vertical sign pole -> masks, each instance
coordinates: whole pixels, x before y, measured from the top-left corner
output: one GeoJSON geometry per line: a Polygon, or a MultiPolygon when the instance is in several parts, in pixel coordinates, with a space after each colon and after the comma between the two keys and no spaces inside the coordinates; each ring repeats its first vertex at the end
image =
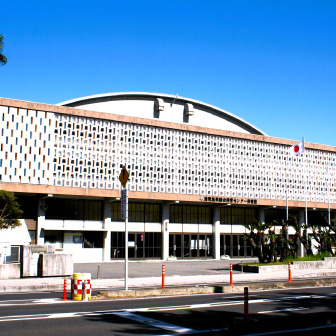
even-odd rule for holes
{"type": "Polygon", "coordinates": [[[127,190],[125,187],[121,192],[121,216],[125,223],[125,290],[128,290],[128,197],[127,190]]]}
{"type": "Polygon", "coordinates": [[[126,191],[126,208],[125,227],[125,289],[127,292],[128,288],[128,200],[127,189],[125,189],[126,191]]]}
{"type": "Polygon", "coordinates": [[[128,290],[128,192],[126,186],[127,182],[129,178],[129,173],[127,170],[125,164],[122,168],[121,174],[119,175],[119,179],[123,187],[121,191],[121,219],[125,219],[125,290],[128,290]]]}

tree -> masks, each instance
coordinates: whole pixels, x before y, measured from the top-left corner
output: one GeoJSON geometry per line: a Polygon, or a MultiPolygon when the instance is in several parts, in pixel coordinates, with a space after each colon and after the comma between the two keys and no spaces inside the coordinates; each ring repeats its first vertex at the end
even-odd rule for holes
{"type": "Polygon", "coordinates": [[[245,239],[249,240],[254,253],[258,258],[260,263],[264,263],[268,261],[269,257],[269,248],[268,244],[269,238],[265,231],[271,227],[271,224],[266,224],[258,220],[253,220],[251,224],[245,224],[244,227],[251,232],[245,235],[245,239]]]}
{"type": "Polygon", "coordinates": [[[307,255],[309,255],[313,254],[312,249],[311,242],[311,238],[308,234],[308,230],[310,226],[299,222],[299,216],[295,215],[290,215],[289,220],[289,225],[295,229],[295,242],[294,240],[295,248],[295,253],[297,258],[299,255],[300,248],[300,244],[302,244],[304,248],[307,255]]]}
{"type": "Polygon", "coordinates": [[[2,229],[13,228],[17,226],[21,226],[21,224],[19,220],[22,216],[23,212],[19,207],[19,205],[14,194],[14,193],[2,190],[0,190],[0,229],[2,229]]]}
{"type": "Polygon", "coordinates": [[[336,241],[336,237],[335,233],[336,233],[334,222],[334,220],[332,220],[333,224],[329,224],[328,221],[328,213],[324,212],[320,212],[319,214],[321,219],[318,224],[311,225],[311,227],[315,241],[319,244],[318,248],[319,252],[334,254],[332,248],[336,241]]]}
{"type": "Polygon", "coordinates": [[[2,52],[4,45],[3,40],[4,36],[0,34],[0,63],[1,65],[5,65],[7,63],[7,59],[6,56],[2,54],[2,52]]]}

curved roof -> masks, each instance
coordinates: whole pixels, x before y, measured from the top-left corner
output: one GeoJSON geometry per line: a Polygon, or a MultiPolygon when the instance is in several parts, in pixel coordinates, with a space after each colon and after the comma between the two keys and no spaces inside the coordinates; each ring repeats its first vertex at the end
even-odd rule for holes
{"type": "Polygon", "coordinates": [[[88,109],[88,105],[115,101],[140,100],[151,100],[154,102],[158,97],[173,104],[174,103],[193,104],[197,108],[204,111],[215,114],[221,118],[225,119],[252,134],[268,135],[250,123],[243,119],[227,111],[206,103],[196,100],[175,95],[158,93],[138,92],[119,92],[117,93],[107,93],[88,96],[74,99],[62,102],[56,105],[63,106],[83,108],[85,105],[88,109]]]}

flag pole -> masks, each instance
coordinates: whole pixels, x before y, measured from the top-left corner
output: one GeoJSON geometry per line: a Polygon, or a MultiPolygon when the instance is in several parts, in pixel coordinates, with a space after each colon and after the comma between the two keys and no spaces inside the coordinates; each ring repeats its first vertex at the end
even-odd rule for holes
{"type": "Polygon", "coordinates": [[[328,223],[329,227],[331,225],[330,208],[330,189],[329,191],[330,186],[329,175],[328,167],[326,168],[327,178],[327,190],[328,206],[328,223]]]}
{"type": "Polygon", "coordinates": [[[288,210],[288,182],[287,178],[288,174],[288,156],[287,154],[287,159],[285,163],[285,167],[286,181],[286,188],[285,192],[286,196],[286,221],[288,222],[289,217],[288,210]]]}
{"type": "Polygon", "coordinates": [[[304,169],[304,173],[305,189],[304,187],[305,193],[304,192],[305,198],[305,216],[306,234],[306,238],[308,242],[308,218],[307,201],[307,177],[306,160],[305,142],[305,138],[303,136],[302,140],[303,144],[303,151],[304,169]]]}

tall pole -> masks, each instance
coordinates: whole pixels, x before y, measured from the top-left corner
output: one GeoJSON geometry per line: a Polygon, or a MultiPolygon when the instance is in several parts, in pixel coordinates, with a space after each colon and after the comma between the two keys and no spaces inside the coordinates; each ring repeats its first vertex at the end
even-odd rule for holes
{"type": "MultiPolygon", "coordinates": [[[[304,167],[304,178],[305,184],[304,188],[305,192],[305,223],[307,229],[308,223],[308,219],[307,202],[307,177],[306,162],[306,158],[305,149],[303,153],[304,167]]],[[[302,141],[303,143],[303,148],[305,148],[305,139],[304,136],[302,141]]]]}
{"type": "MultiPolygon", "coordinates": [[[[289,217],[288,204],[288,182],[287,178],[288,172],[288,153],[287,155],[287,160],[285,162],[285,168],[286,180],[285,178],[286,184],[286,188],[285,192],[286,196],[286,221],[288,222],[289,217]]],[[[288,237],[287,238],[288,240],[288,237]]]]}
{"type": "Polygon", "coordinates": [[[127,188],[123,188],[125,189],[122,189],[122,195],[121,199],[122,205],[122,218],[124,218],[125,226],[125,290],[128,290],[128,193],[127,188]]]}
{"type": "Polygon", "coordinates": [[[328,166],[326,170],[327,174],[327,190],[328,206],[328,223],[329,227],[331,225],[330,208],[330,189],[329,191],[330,185],[329,179],[328,166]]]}
{"type": "Polygon", "coordinates": [[[129,178],[129,173],[126,168],[126,164],[122,168],[121,174],[119,175],[119,179],[123,187],[123,189],[121,189],[121,219],[124,219],[125,223],[125,290],[128,290],[128,191],[126,185],[129,178]]]}
{"type": "Polygon", "coordinates": [[[125,291],[129,290],[128,289],[128,213],[125,219],[125,291]]]}

